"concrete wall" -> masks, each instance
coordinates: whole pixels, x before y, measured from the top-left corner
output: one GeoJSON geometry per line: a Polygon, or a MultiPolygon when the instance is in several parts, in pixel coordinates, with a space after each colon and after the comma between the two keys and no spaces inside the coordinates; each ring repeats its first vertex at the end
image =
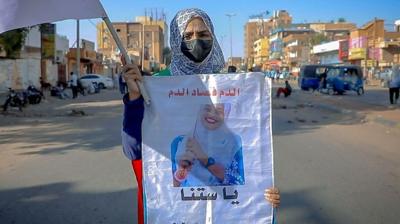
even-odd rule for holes
{"type": "Polygon", "coordinates": [[[42,47],[41,46],[41,34],[39,28],[39,26],[35,26],[30,29],[26,37],[24,46],[38,48],[42,47]]]}
{"type": "MultiPolygon", "coordinates": [[[[40,84],[39,82],[41,74],[41,63],[40,59],[21,59],[13,60],[7,59],[5,60],[0,60],[0,93],[4,93],[8,91],[8,88],[19,89],[25,89],[30,83],[40,88],[40,84]]],[[[54,85],[56,84],[58,78],[57,73],[57,65],[47,61],[46,66],[47,81],[54,85]]]]}

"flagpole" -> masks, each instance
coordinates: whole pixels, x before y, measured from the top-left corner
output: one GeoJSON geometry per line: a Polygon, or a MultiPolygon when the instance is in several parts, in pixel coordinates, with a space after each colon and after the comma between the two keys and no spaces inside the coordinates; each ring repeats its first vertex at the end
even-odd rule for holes
{"type": "Polygon", "coordinates": [[[80,22],[78,18],[77,23],[77,45],[76,49],[77,49],[76,54],[76,58],[77,72],[76,70],[78,79],[80,76],[80,22]]]}
{"type": "MultiPolygon", "coordinates": [[[[107,17],[103,17],[103,20],[108,28],[111,34],[127,64],[133,64],[135,63],[131,61],[129,56],[121,41],[116,32],[109,18],[107,17]]],[[[151,101],[149,96],[142,82],[140,81],[136,81],[142,96],[146,104],[149,105],[151,101]]]]}

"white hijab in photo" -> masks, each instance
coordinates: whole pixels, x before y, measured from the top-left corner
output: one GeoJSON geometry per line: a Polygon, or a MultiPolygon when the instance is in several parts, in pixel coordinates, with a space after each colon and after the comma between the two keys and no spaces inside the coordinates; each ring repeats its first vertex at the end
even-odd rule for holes
{"type": "MultiPolygon", "coordinates": [[[[199,144],[203,152],[210,158],[210,157],[214,159],[216,164],[222,165],[224,167],[225,171],[229,169],[237,152],[241,149],[240,137],[235,134],[225,125],[231,111],[231,104],[227,103],[218,103],[224,105],[224,122],[221,126],[214,130],[210,130],[206,128],[201,120],[203,116],[204,111],[207,104],[200,106],[196,121],[194,127],[193,132],[184,137],[183,141],[178,146],[175,159],[176,163],[177,163],[186,150],[187,141],[189,137],[194,138],[199,144]]],[[[191,170],[182,185],[187,186],[211,186],[224,185],[214,175],[197,160],[195,160],[191,170]]]]}

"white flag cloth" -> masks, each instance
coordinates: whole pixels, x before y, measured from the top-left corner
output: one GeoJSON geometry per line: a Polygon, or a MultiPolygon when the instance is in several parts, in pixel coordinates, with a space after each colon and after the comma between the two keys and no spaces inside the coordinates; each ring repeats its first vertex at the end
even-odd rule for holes
{"type": "Polygon", "coordinates": [[[106,17],[106,14],[99,0],[0,0],[0,33],[19,28],[36,25],[44,23],[48,23],[70,19],[85,19],[106,17]]]}
{"type": "Polygon", "coordinates": [[[271,82],[261,73],[249,73],[247,74],[226,74],[161,77],[144,77],[146,87],[149,91],[152,102],[151,106],[146,106],[142,127],[143,166],[144,174],[146,223],[212,224],[220,223],[251,224],[271,224],[273,211],[270,204],[264,199],[264,190],[273,186],[273,159],[271,125],[271,82]]]}

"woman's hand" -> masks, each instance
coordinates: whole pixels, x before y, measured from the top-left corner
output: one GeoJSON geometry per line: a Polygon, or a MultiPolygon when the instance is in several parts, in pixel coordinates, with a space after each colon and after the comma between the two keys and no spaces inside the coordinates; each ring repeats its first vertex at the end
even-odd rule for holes
{"type": "Polygon", "coordinates": [[[195,160],[195,156],[192,152],[188,151],[185,151],[180,157],[179,155],[178,161],[178,165],[183,168],[188,169],[186,170],[190,171],[192,167],[195,160]]]}
{"type": "Polygon", "coordinates": [[[275,208],[277,208],[279,206],[280,202],[280,193],[278,188],[269,188],[271,189],[266,189],[264,193],[265,199],[275,208]]]}
{"type": "Polygon", "coordinates": [[[201,147],[197,140],[193,138],[189,138],[186,145],[186,150],[192,153],[195,157],[197,159],[204,165],[206,165],[208,161],[208,157],[203,151],[201,148],[201,147]]]}
{"type": "Polygon", "coordinates": [[[125,62],[124,57],[121,57],[121,61],[123,65],[124,65],[122,69],[123,77],[127,85],[129,93],[129,98],[130,100],[134,100],[138,99],[141,95],[139,88],[136,82],[136,81],[140,81],[142,80],[142,76],[140,71],[137,65],[135,64],[128,64],[128,66],[125,62]]]}

